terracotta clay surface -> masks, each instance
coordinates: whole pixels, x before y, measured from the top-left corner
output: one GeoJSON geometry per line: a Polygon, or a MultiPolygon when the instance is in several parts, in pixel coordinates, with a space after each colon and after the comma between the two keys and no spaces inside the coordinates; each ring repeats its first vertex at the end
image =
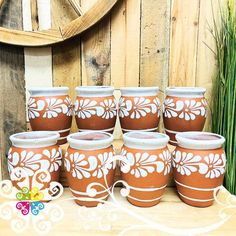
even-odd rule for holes
{"type": "MultiPolygon", "coordinates": [[[[126,93],[123,93],[119,101],[119,117],[121,125],[122,131],[126,132],[138,130],[147,131],[157,131],[160,118],[160,102],[156,94],[158,90],[157,88],[155,93],[150,96],[148,92],[139,94],[142,88],[137,88],[136,94],[134,89],[127,97],[126,93]]],[[[122,89],[121,92],[122,93],[122,89]]]]}
{"type": "MultiPolygon", "coordinates": [[[[144,135],[140,134],[139,138],[140,148],[134,148],[128,147],[124,143],[121,154],[125,160],[120,162],[120,166],[122,179],[124,181],[128,184],[129,193],[127,197],[129,202],[136,206],[143,207],[150,207],[155,205],[159,203],[163,194],[168,181],[171,169],[171,155],[167,147],[168,138],[166,138],[165,144],[160,148],[156,147],[150,148],[146,144],[141,144],[140,140],[144,139],[148,142],[150,142],[150,139],[158,144],[159,140],[152,137],[148,136],[148,134],[144,135]]],[[[130,134],[129,137],[134,136],[130,133],[126,133],[126,135],[130,134]]],[[[128,146],[137,144],[133,144],[128,144],[128,146]]]]}
{"type": "MultiPolygon", "coordinates": [[[[217,188],[223,184],[223,180],[225,171],[226,159],[224,150],[220,147],[215,149],[211,149],[201,150],[199,149],[204,149],[204,144],[202,144],[202,148],[196,149],[189,148],[177,146],[175,151],[173,153],[173,170],[174,178],[180,198],[186,203],[192,206],[201,207],[206,207],[212,205],[214,200],[214,189],[217,194],[217,188]]],[[[207,142],[208,138],[206,139],[203,137],[199,140],[200,135],[197,139],[190,139],[191,142],[198,141],[207,142]]],[[[211,141],[215,141],[214,137],[211,141]]]]}
{"type": "Polygon", "coordinates": [[[207,112],[207,104],[206,100],[203,95],[197,97],[193,95],[185,96],[184,95],[180,96],[172,96],[168,95],[165,100],[163,106],[163,117],[164,125],[166,133],[170,138],[170,144],[175,145],[177,144],[175,136],[178,132],[193,131],[202,131],[206,120],[207,112]]]}
{"type": "Polygon", "coordinates": [[[83,150],[70,147],[73,146],[68,138],[70,145],[65,155],[64,163],[66,174],[70,189],[74,197],[78,198],[75,199],[76,203],[82,206],[91,207],[97,206],[100,201],[96,201],[97,198],[103,201],[106,201],[109,195],[108,191],[113,184],[114,178],[115,173],[116,163],[113,159],[113,149],[111,145],[112,139],[109,146],[104,148],[100,148],[99,149],[100,145],[95,143],[103,143],[103,139],[107,139],[108,136],[105,137],[101,134],[106,134],[97,132],[97,134],[86,132],[75,134],[73,134],[73,140],[76,143],[82,141],[88,144],[84,146],[83,150]],[[92,150],[87,150],[90,149],[90,148],[92,144],[92,150]],[[84,135],[84,133],[89,133],[84,135]]]}
{"type": "MultiPolygon", "coordinates": [[[[9,150],[8,155],[8,169],[13,186],[20,190],[24,187],[26,187],[30,190],[33,188],[39,186],[34,186],[35,180],[36,178],[38,183],[42,184],[41,189],[47,189],[52,181],[59,181],[59,174],[62,162],[61,150],[58,145],[56,145],[57,140],[55,138],[55,144],[49,143],[48,145],[44,143],[41,148],[39,143],[36,147],[36,145],[24,143],[25,142],[35,142],[34,136],[28,137],[27,133],[22,133],[16,137],[21,140],[23,146],[25,145],[25,147],[18,147],[14,146],[14,142],[9,150]],[[27,182],[28,186],[25,186],[25,181],[26,177],[29,178],[29,182],[27,182]],[[48,171],[49,175],[47,178],[47,174],[43,171],[48,171]],[[44,181],[44,177],[50,180],[48,181],[44,181]]],[[[44,135],[39,137],[41,139],[47,139],[51,135],[44,135]]],[[[29,132],[30,134],[34,134],[34,132],[29,132]]]]}
{"type": "Polygon", "coordinates": [[[72,101],[68,95],[62,95],[58,96],[36,96],[30,97],[28,104],[28,114],[30,123],[32,130],[37,131],[41,131],[45,130],[50,131],[55,131],[59,132],[61,137],[59,138],[58,143],[59,145],[66,143],[66,137],[69,135],[72,121],[73,109],[72,101]]]}
{"type": "Polygon", "coordinates": [[[84,86],[76,88],[77,94],[75,105],[75,109],[76,121],[79,131],[85,131],[92,130],[103,131],[113,133],[114,128],[116,120],[117,111],[117,107],[115,99],[113,95],[114,88],[107,86],[84,86]]]}

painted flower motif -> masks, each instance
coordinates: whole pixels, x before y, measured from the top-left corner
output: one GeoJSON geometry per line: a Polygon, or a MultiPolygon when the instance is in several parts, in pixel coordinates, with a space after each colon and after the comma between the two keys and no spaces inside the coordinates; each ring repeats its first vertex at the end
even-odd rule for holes
{"type": "Polygon", "coordinates": [[[43,155],[47,156],[50,162],[49,172],[53,172],[59,170],[59,166],[60,167],[62,163],[61,158],[62,160],[61,152],[55,148],[53,148],[53,149],[49,151],[48,149],[43,150],[43,155]]]}
{"type": "Polygon", "coordinates": [[[102,102],[100,102],[100,106],[97,107],[97,114],[98,116],[103,118],[108,119],[112,118],[116,116],[117,108],[116,110],[116,105],[113,99],[106,99],[102,102]]]}
{"type": "Polygon", "coordinates": [[[49,119],[53,118],[58,117],[58,114],[61,113],[66,114],[68,111],[68,107],[63,103],[62,99],[50,98],[52,99],[47,98],[46,101],[47,104],[45,113],[43,114],[43,118],[49,118],[49,119]]]}
{"type": "Polygon", "coordinates": [[[205,168],[205,164],[202,164],[198,162],[202,159],[201,158],[200,156],[194,156],[193,153],[189,153],[177,151],[176,150],[173,161],[173,165],[181,175],[185,175],[190,176],[191,174],[191,173],[199,171],[197,170],[199,169],[203,169],[205,168]]]}
{"type": "Polygon", "coordinates": [[[139,118],[144,117],[150,112],[155,113],[157,109],[156,105],[152,103],[150,103],[150,100],[143,97],[135,97],[134,100],[133,111],[130,116],[131,119],[141,119],[139,118]]]}
{"type": "Polygon", "coordinates": [[[63,109],[63,113],[67,115],[68,116],[72,116],[73,114],[73,106],[72,101],[70,97],[66,97],[64,100],[65,105],[67,108],[68,109],[63,109]]]}
{"type": "Polygon", "coordinates": [[[44,108],[45,104],[43,100],[38,100],[36,103],[36,100],[34,98],[30,97],[28,104],[28,113],[29,119],[34,119],[39,117],[40,115],[39,111],[42,111],[44,108]]]}
{"type": "Polygon", "coordinates": [[[195,120],[196,118],[196,116],[200,115],[204,116],[205,114],[205,108],[203,107],[201,102],[197,102],[196,100],[185,100],[185,106],[179,115],[179,118],[184,119],[188,121],[191,120],[195,120]]]}
{"type": "Polygon", "coordinates": [[[171,155],[169,151],[167,150],[163,151],[163,152],[159,154],[159,158],[163,161],[157,161],[157,167],[156,171],[159,173],[163,172],[164,170],[164,175],[166,175],[170,173],[171,167],[171,155]]]}
{"type": "Polygon", "coordinates": [[[207,100],[206,99],[202,99],[201,101],[202,105],[203,103],[204,109],[202,109],[202,111],[201,115],[207,117],[207,106],[208,108],[207,100]]]}
{"type": "Polygon", "coordinates": [[[92,101],[89,99],[81,99],[80,101],[76,100],[75,105],[75,111],[78,118],[87,119],[85,118],[90,118],[91,116],[96,114],[96,107],[97,103],[96,101],[92,101]]]}
{"type": "Polygon", "coordinates": [[[123,173],[127,173],[130,172],[130,174],[135,176],[136,178],[145,177],[150,173],[152,173],[155,171],[157,155],[150,155],[147,153],[135,153],[135,155],[132,153],[128,152],[126,155],[126,161],[129,163],[125,164],[127,163],[121,161],[121,170],[123,173]],[[129,165],[129,167],[126,166],[129,165]]]}
{"type": "MultiPolygon", "coordinates": [[[[156,106],[157,110],[153,113],[156,113],[157,111],[157,116],[160,117],[160,104],[161,106],[160,101],[157,97],[153,100],[153,102],[156,106]]],[[[154,110],[153,109],[153,111],[154,111],[154,110]]]]}
{"type": "Polygon", "coordinates": [[[102,178],[104,174],[105,177],[111,169],[115,169],[116,165],[116,162],[111,160],[113,159],[113,153],[111,152],[106,152],[102,154],[98,154],[98,159],[100,160],[100,164],[98,164],[97,168],[93,173],[92,175],[93,177],[102,178]]]}
{"type": "Polygon", "coordinates": [[[129,116],[129,112],[131,111],[132,107],[132,102],[129,100],[125,100],[125,99],[121,97],[119,101],[119,117],[123,118],[129,116]]]}
{"type": "Polygon", "coordinates": [[[93,156],[89,156],[87,159],[84,154],[81,154],[77,152],[73,153],[75,154],[70,154],[68,158],[68,153],[65,157],[65,161],[64,164],[66,169],[68,172],[72,172],[72,176],[75,178],[81,179],[84,178],[88,178],[91,176],[90,171],[95,170],[95,169],[97,166],[97,161],[95,157],[93,156]]]}
{"type": "Polygon", "coordinates": [[[220,155],[218,154],[216,154],[210,153],[209,156],[204,157],[204,159],[207,164],[207,165],[203,166],[206,167],[201,169],[198,171],[202,174],[205,174],[205,177],[211,179],[220,177],[220,175],[224,174],[225,170],[226,158],[224,153],[220,155]]]}
{"type": "Polygon", "coordinates": [[[49,167],[49,161],[43,160],[42,159],[42,155],[40,154],[35,154],[34,152],[30,151],[28,152],[24,150],[25,151],[19,152],[21,153],[15,152],[11,153],[11,149],[9,152],[8,159],[8,165],[9,173],[11,173],[14,168],[19,167],[23,169],[29,176],[33,176],[35,171],[39,170],[40,168],[43,169],[48,169],[49,167]]]}
{"type": "Polygon", "coordinates": [[[175,117],[179,116],[178,115],[178,112],[182,110],[184,106],[184,103],[182,101],[178,101],[177,100],[176,105],[173,100],[174,99],[166,98],[163,105],[163,109],[164,117],[170,118],[175,117]]]}

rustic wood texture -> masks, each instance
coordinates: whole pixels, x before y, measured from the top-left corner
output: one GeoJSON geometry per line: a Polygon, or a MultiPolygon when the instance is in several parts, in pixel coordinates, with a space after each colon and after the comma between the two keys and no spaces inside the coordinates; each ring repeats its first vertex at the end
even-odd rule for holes
{"type": "Polygon", "coordinates": [[[194,0],[190,1],[188,0],[172,0],[171,25],[171,32],[170,43],[171,47],[170,54],[170,62],[169,81],[169,85],[174,86],[195,86],[196,68],[198,37],[199,15],[200,4],[200,0],[194,0]]]}
{"type": "Polygon", "coordinates": [[[71,5],[76,13],[80,16],[83,14],[83,11],[80,5],[79,0],[68,0],[71,5]]]}
{"type": "Polygon", "coordinates": [[[37,0],[30,0],[31,14],[32,30],[33,31],[37,31],[39,29],[38,14],[37,0]]]}
{"type": "MultiPolygon", "coordinates": [[[[80,53],[80,40],[81,39],[77,38],[72,41],[64,42],[63,44],[55,45],[52,50],[53,50],[53,86],[65,86],[69,87],[69,94],[73,101],[75,101],[76,95],[75,91],[75,87],[81,85],[81,68],[80,63],[81,65],[80,58],[81,54],[80,53]]],[[[52,20],[54,28],[59,27],[63,27],[63,26],[77,17],[77,14],[76,14],[68,1],[60,0],[52,0],[52,20]]],[[[78,130],[74,119],[73,119],[71,132],[75,132],[78,130]]]]}
{"type": "MultiPolygon", "coordinates": [[[[94,26],[81,37],[82,63],[82,85],[110,85],[111,81],[110,70],[110,15],[108,15],[100,22],[94,26]]],[[[97,0],[89,1],[81,0],[81,5],[84,11],[86,12],[97,3],[97,0]]]]}
{"type": "MultiPolygon", "coordinates": [[[[23,48],[15,47],[11,47],[1,44],[0,45],[0,99],[1,103],[0,110],[0,154],[1,158],[0,179],[4,179],[8,178],[7,163],[6,156],[10,145],[9,136],[12,134],[26,130],[25,103],[25,93],[24,70],[24,63],[23,48]]],[[[0,26],[16,29],[22,29],[21,2],[20,0],[15,1],[5,1],[0,10],[0,26]]]]}
{"type": "MultiPolygon", "coordinates": [[[[114,192],[115,199],[119,205],[109,205],[115,202],[109,197],[109,203],[104,206],[88,208],[83,208],[77,205],[72,198],[73,197],[69,188],[66,188],[61,198],[57,200],[46,203],[48,208],[54,204],[61,207],[64,216],[59,222],[52,222],[52,227],[47,235],[53,235],[62,236],[66,235],[75,236],[79,235],[84,236],[92,235],[96,236],[107,235],[127,235],[131,236],[142,235],[154,236],[187,235],[193,235],[191,231],[189,233],[181,231],[184,229],[197,229],[201,230],[210,225],[209,231],[196,234],[195,235],[220,236],[224,235],[231,236],[235,236],[235,222],[236,220],[235,209],[232,205],[222,212],[223,206],[215,202],[211,207],[202,208],[192,207],[182,202],[178,196],[175,188],[166,188],[163,197],[158,205],[148,208],[143,208],[132,206],[120,192],[122,188],[116,188],[114,192]],[[165,232],[161,230],[171,228],[173,230],[165,232]],[[127,230],[123,233],[120,233],[124,230],[127,230]],[[134,217],[135,213],[138,217],[134,217]],[[152,224],[148,224],[151,220],[152,224]],[[225,214],[220,215],[220,212],[225,214]],[[225,216],[224,218],[219,216],[225,216]]],[[[11,228],[11,223],[14,221],[1,219],[0,221],[1,235],[14,236],[17,234],[11,228]]],[[[229,192],[221,190],[217,197],[228,206],[227,199],[229,196],[229,192]]],[[[34,224],[29,224],[29,226],[21,235],[33,235],[37,234],[34,228],[34,224]]],[[[0,197],[0,202],[5,203],[9,200],[0,197]]],[[[55,216],[52,214],[48,214],[47,219],[50,223],[50,216],[55,216]]],[[[28,215],[37,222],[37,217],[28,215]]],[[[44,210],[40,213],[45,215],[44,210]]],[[[53,213],[58,211],[50,211],[53,213]]]]}

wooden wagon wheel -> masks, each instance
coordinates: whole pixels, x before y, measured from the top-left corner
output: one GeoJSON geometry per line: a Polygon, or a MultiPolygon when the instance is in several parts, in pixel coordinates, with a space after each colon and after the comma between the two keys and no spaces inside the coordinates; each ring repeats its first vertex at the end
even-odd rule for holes
{"type": "MultiPolygon", "coordinates": [[[[100,20],[108,13],[118,0],[98,0],[94,6],[84,14],[79,17],[71,22],[61,29],[55,29],[50,30],[29,32],[18,30],[14,30],[0,27],[0,42],[8,44],[16,45],[21,46],[29,46],[33,47],[44,46],[55,44],[76,36],[80,34],[95,24],[100,20]]],[[[72,5],[77,12],[81,14],[80,9],[76,5],[73,0],[69,0],[72,5]]],[[[5,0],[0,0],[0,9],[4,1],[5,0]]]]}

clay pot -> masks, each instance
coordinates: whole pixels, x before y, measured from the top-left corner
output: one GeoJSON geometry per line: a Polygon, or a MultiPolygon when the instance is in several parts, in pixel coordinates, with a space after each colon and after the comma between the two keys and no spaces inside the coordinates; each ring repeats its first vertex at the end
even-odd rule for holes
{"type": "Polygon", "coordinates": [[[222,147],[225,141],[224,137],[216,134],[204,132],[184,132],[176,135],[176,137],[178,144],[173,154],[173,169],[174,177],[180,198],[186,203],[192,206],[201,207],[206,207],[212,205],[214,200],[214,195],[213,193],[216,188],[222,185],[225,171],[226,158],[224,150],[222,147]]]}
{"type": "Polygon", "coordinates": [[[98,203],[106,201],[109,195],[108,191],[111,187],[113,183],[115,171],[116,163],[113,159],[113,150],[112,145],[113,137],[110,133],[95,131],[86,131],[69,135],[68,137],[69,147],[65,155],[64,164],[66,172],[66,176],[69,184],[70,189],[73,195],[77,198],[75,202],[80,205],[90,207],[97,206],[98,203]]]}
{"type": "Polygon", "coordinates": [[[77,96],[75,104],[75,109],[76,121],[79,131],[86,131],[93,130],[102,131],[106,132],[113,133],[114,128],[116,120],[117,110],[116,102],[114,96],[113,97],[114,88],[109,86],[83,86],[81,87],[77,87],[76,90],[77,96]]]}
{"type": "Polygon", "coordinates": [[[159,203],[162,196],[165,188],[168,182],[169,175],[171,170],[171,155],[167,147],[167,145],[169,138],[167,135],[154,132],[146,132],[132,131],[134,132],[129,132],[123,135],[124,139],[124,145],[121,154],[125,160],[120,162],[120,166],[122,179],[128,184],[129,194],[127,198],[129,202],[136,206],[143,207],[150,207],[155,205],[159,203]]]}
{"type": "MultiPolygon", "coordinates": [[[[57,144],[57,141],[60,136],[58,132],[42,131],[33,131],[29,132],[18,133],[10,136],[10,138],[12,145],[8,153],[8,168],[10,176],[13,186],[20,190],[25,187],[31,190],[36,187],[41,187],[40,190],[45,190],[49,191],[49,186],[52,181],[59,181],[59,173],[62,162],[61,159],[61,151],[57,144]],[[46,170],[49,173],[45,173],[46,170]]],[[[43,200],[48,200],[44,198],[43,200]]]]}
{"type": "Polygon", "coordinates": [[[121,97],[119,101],[119,117],[121,125],[122,131],[126,132],[138,130],[143,131],[157,131],[160,118],[160,102],[157,96],[158,91],[158,87],[131,87],[129,88],[121,88],[121,97]]]}
{"type": "Polygon", "coordinates": [[[204,96],[206,89],[202,88],[192,87],[170,87],[165,90],[167,95],[163,107],[163,117],[165,130],[166,134],[170,137],[170,144],[175,145],[177,144],[175,136],[178,132],[193,131],[202,131],[204,126],[207,114],[207,104],[206,100],[204,96]]]}
{"type": "Polygon", "coordinates": [[[60,133],[60,137],[58,140],[58,144],[62,144],[66,143],[66,137],[69,135],[72,121],[73,110],[73,106],[70,98],[68,95],[68,87],[51,87],[49,88],[35,88],[29,89],[30,95],[31,95],[28,104],[28,115],[30,123],[32,130],[37,131],[56,131],[60,133]]]}

